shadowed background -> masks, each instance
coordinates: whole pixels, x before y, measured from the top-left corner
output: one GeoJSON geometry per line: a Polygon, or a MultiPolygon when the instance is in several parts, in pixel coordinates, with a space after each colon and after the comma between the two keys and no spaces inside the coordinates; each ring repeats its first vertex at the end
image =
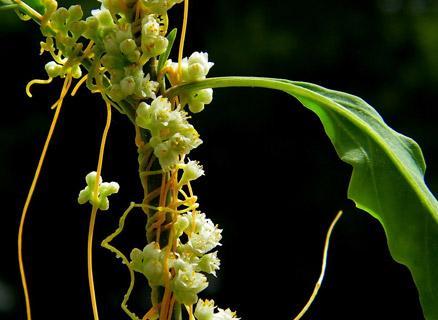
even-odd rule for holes
{"type": "MultiPolygon", "coordinates": [[[[285,94],[259,89],[217,89],[213,103],[193,119],[205,143],[190,155],[203,163],[207,175],[194,184],[202,209],[223,228],[223,245],[219,250],[222,266],[217,279],[211,279],[211,286],[200,296],[212,298],[221,306],[235,308],[243,319],[290,319],[306,302],[318,277],[324,237],[331,220],[339,209],[345,209],[345,215],[335,229],[325,282],[306,319],[422,319],[417,293],[407,269],[393,261],[388,252],[383,230],[376,220],[356,209],[345,197],[351,168],[338,159],[316,116],[285,94]]],[[[186,52],[207,51],[215,64],[210,76],[237,75],[257,75],[307,81],[359,95],[376,108],[393,128],[415,139],[422,147],[428,166],[426,181],[433,191],[438,192],[438,146],[435,111],[438,94],[438,2],[434,0],[379,0],[354,2],[337,0],[282,1],[192,0],[186,52]]],[[[86,272],[86,241],[90,207],[76,205],[77,192],[84,187],[84,175],[95,169],[99,144],[105,118],[105,104],[82,88],[77,97],[67,99],[30,209],[25,231],[24,253],[35,320],[64,318],[91,319],[86,272]]],[[[50,106],[57,98],[62,85],[59,80],[49,86],[34,86],[32,101],[24,93],[25,83],[34,78],[45,78],[44,65],[49,56],[38,57],[40,37],[36,24],[20,22],[14,14],[2,12],[0,18],[2,115],[0,119],[0,181],[1,209],[0,319],[24,319],[24,303],[19,282],[16,243],[19,216],[51,119],[50,106]]],[[[119,181],[122,191],[111,199],[111,211],[99,213],[95,233],[95,275],[97,295],[102,319],[128,319],[118,307],[128,283],[128,273],[114,256],[97,245],[117,226],[119,216],[131,201],[140,201],[142,192],[138,177],[133,128],[124,117],[114,113],[103,169],[103,179],[119,181]]],[[[127,253],[132,247],[144,247],[144,216],[136,211],[127,223],[126,231],[117,242],[127,253]]],[[[131,307],[140,314],[146,311],[148,300],[145,280],[139,276],[131,307]]],[[[172,10],[172,22],[179,27],[182,11],[181,6],[172,10]]],[[[89,10],[97,1],[83,1],[89,10]]],[[[59,1],[64,6],[74,1],[59,1]]]]}

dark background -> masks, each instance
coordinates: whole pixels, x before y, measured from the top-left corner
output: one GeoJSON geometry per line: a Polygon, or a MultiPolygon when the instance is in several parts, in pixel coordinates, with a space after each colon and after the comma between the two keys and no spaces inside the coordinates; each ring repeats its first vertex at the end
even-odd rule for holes
{"type": "MultiPolygon", "coordinates": [[[[292,98],[283,94],[260,89],[217,89],[213,103],[192,119],[205,141],[190,157],[203,162],[207,175],[194,184],[203,210],[223,228],[223,244],[219,252],[223,264],[217,278],[201,296],[213,298],[220,306],[235,308],[243,319],[289,319],[297,313],[309,297],[319,273],[322,248],[326,230],[338,209],[345,209],[345,215],[335,229],[325,281],[318,297],[305,319],[423,319],[416,290],[406,268],[394,262],[389,255],[382,227],[373,218],[357,209],[345,198],[351,168],[338,159],[316,116],[303,108],[292,98]]],[[[210,75],[251,75],[277,77],[312,82],[361,96],[378,110],[392,127],[415,139],[422,147],[428,166],[426,180],[433,191],[438,191],[438,146],[435,111],[438,94],[438,2],[431,0],[371,0],[367,1],[315,0],[301,1],[259,0],[247,1],[228,0],[194,1],[191,7],[186,53],[206,50],[215,64],[210,75]]],[[[105,117],[104,103],[83,89],[76,98],[67,98],[30,210],[25,230],[24,253],[35,319],[91,319],[86,272],[86,241],[90,207],[76,205],[77,192],[84,187],[84,175],[95,169],[99,144],[105,117]]],[[[43,68],[48,56],[38,57],[40,36],[36,24],[20,22],[12,13],[0,13],[1,104],[0,129],[1,258],[0,262],[0,319],[24,319],[24,304],[19,279],[16,250],[16,237],[20,213],[51,119],[50,106],[57,98],[62,83],[33,87],[34,99],[28,99],[23,90],[30,79],[46,77],[43,68]]],[[[119,216],[131,201],[141,200],[133,128],[124,117],[114,114],[103,171],[104,179],[119,181],[122,191],[111,199],[111,211],[99,213],[95,235],[95,278],[101,319],[128,319],[118,307],[128,283],[128,273],[110,253],[97,244],[117,226],[119,216]]],[[[132,215],[119,244],[128,252],[131,247],[144,247],[143,216],[139,213],[132,215]]],[[[140,278],[130,306],[141,315],[147,308],[146,283],[140,278]]],[[[172,11],[173,22],[179,27],[182,6],[172,11]]],[[[87,6],[96,5],[96,1],[88,1],[87,6]]]]}

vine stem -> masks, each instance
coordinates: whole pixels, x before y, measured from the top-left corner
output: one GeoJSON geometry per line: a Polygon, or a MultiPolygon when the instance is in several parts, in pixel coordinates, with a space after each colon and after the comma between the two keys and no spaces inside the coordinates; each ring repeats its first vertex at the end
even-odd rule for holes
{"type": "Polygon", "coordinates": [[[293,320],[298,320],[302,318],[302,317],[307,311],[315,299],[320,288],[322,284],[324,277],[327,263],[327,259],[329,244],[332,232],[336,224],[344,212],[340,210],[332,222],[327,232],[323,252],[321,271],[319,278],[309,299],[306,304],[299,313],[293,320]]]}
{"type": "Polygon", "coordinates": [[[58,120],[63,103],[64,98],[68,91],[71,84],[71,75],[68,75],[65,80],[63,86],[58,102],[44,146],[39,159],[37,167],[22,210],[18,234],[18,258],[20,274],[24,295],[25,299],[27,320],[31,320],[31,311],[30,300],[27,283],[25,270],[23,260],[23,232],[28,210],[36,187],[47,152],[49,146],[58,120]]]}
{"type": "Polygon", "coordinates": [[[189,5],[189,0],[184,0],[184,10],[183,17],[182,30],[180,40],[178,56],[178,81],[180,81],[182,76],[182,63],[185,40],[185,39],[187,28],[188,19],[189,5]]]}
{"type": "Polygon", "coordinates": [[[106,141],[108,134],[111,122],[111,116],[112,116],[110,103],[106,100],[107,117],[106,124],[102,136],[99,155],[96,173],[96,181],[94,187],[93,193],[94,199],[90,219],[88,236],[87,253],[87,261],[88,271],[89,287],[90,293],[93,312],[93,316],[95,320],[99,320],[98,311],[96,297],[95,293],[94,276],[93,278],[92,254],[93,246],[92,248],[94,230],[97,212],[98,210],[98,190],[101,174],[106,141]]]}
{"type": "Polygon", "coordinates": [[[21,9],[32,18],[38,22],[42,21],[43,17],[42,15],[30,6],[20,0],[14,0],[14,1],[20,8],[21,9]]]}

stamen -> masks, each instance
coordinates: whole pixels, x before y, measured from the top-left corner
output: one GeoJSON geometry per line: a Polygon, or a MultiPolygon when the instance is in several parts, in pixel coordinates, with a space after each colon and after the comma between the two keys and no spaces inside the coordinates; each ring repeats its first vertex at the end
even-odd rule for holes
{"type": "Polygon", "coordinates": [[[307,311],[315,299],[320,287],[321,287],[324,278],[327,260],[327,256],[330,238],[335,225],[340,218],[343,212],[344,211],[339,211],[338,213],[332,222],[328,230],[326,237],[324,246],[322,264],[320,277],[315,285],[314,289],[311,296],[306,304],[300,312],[294,319],[294,320],[298,320],[302,318],[302,317],[307,311]]]}
{"type": "Polygon", "coordinates": [[[37,84],[50,84],[52,82],[53,78],[49,77],[47,80],[37,79],[31,80],[26,86],[26,93],[28,96],[28,97],[32,98],[32,95],[30,91],[32,85],[37,84]]]}

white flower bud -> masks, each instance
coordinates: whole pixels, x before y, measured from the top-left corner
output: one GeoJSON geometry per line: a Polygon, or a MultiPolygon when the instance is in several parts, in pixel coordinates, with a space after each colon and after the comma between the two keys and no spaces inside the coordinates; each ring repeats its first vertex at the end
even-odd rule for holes
{"type": "Polygon", "coordinates": [[[45,65],[45,69],[49,77],[54,78],[60,76],[62,73],[63,75],[63,66],[56,63],[57,62],[51,61],[45,65]]]}
{"type": "Polygon", "coordinates": [[[214,312],[215,309],[214,300],[205,300],[199,299],[194,314],[197,320],[213,320],[214,312]]]}
{"type": "Polygon", "coordinates": [[[209,71],[214,64],[214,63],[208,61],[208,53],[198,52],[194,52],[189,58],[187,62],[187,73],[185,81],[192,81],[204,79],[207,75],[209,71]]]}
{"type": "Polygon", "coordinates": [[[229,309],[224,310],[224,309],[219,308],[217,313],[214,314],[213,319],[214,320],[232,320],[234,319],[237,320],[241,318],[237,318],[236,313],[237,312],[234,312],[229,309]]]}

